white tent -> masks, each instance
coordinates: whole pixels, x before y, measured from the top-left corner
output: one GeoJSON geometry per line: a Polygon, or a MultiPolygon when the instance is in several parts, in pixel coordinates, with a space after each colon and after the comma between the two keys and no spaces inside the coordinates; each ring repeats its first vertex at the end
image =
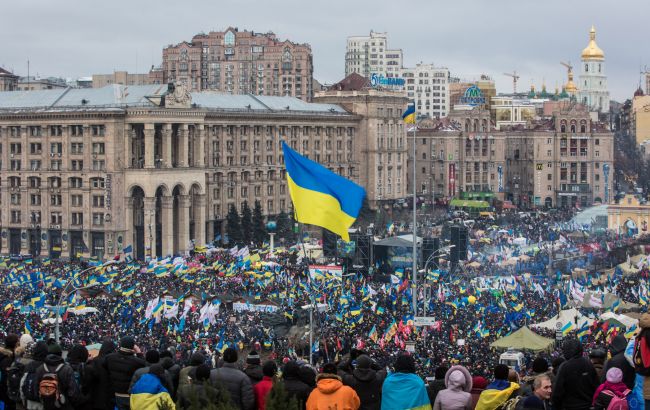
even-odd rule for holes
{"type": "Polygon", "coordinates": [[[638,320],[625,315],[615,313],[610,311],[605,313],[600,316],[600,320],[604,321],[609,319],[613,319],[618,321],[625,325],[628,330],[633,326],[638,326],[638,320]]]}
{"type": "Polygon", "coordinates": [[[559,316],[560,317],[556,316],[544,322],[539,323],[530,325],[531,328],[542,328],[552,330],[556,330],[558,327],[557,323],[560,322],[559,328],[561,328],[565,325],[570,322],[574,323],[577,315],[577,321],[576,328],[582,324],[586,319],[590,324],[594,321],[588,318],[580,313],[577,309],[573,308],[570,309],[561,311],[559,316]]]}

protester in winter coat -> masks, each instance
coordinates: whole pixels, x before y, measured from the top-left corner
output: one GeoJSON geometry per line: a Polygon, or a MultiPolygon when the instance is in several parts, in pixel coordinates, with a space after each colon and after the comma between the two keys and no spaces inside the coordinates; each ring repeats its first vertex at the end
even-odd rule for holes
{"type": "Polygon", "coordinates": [[[538,357],[533,360],[532,366],[532,371],[529,375],[524,377],[521,379],[519,396],[526,397],[532,395],[533,389],[533,383],[536,377],[545,374],[549,371],[549,367],[548,363],[544,357],[538,357]]]}
{"type": "Polygon", "coordinates": [[[468,370],[462,366],[452,366],[447,372],[445,376],[445,384],[447,388],[439,392],[435,400],[433,407],[434,410],[471,410],[472,406],[472,397],[470,392],[472,388],[472,379],[468,370]]]}
{"type": "Polygon", "coordinates": [[[79,389],[77,400],[74,404],[75,409],[79,410],[92,409],[91,400],[89,393],[89,388],[86,377],[86,366],[89,354],[85,346],[77,344],[72,347],[68,353],[67,358],[68,364],[72,367],[74,376],[79,389]]]}
{"type": "Polygon", "coordinates": [[[599,384],[596,372],[593,366],[589,360],[583,356],[583,348],[580,342],[576,338],[571,338],[564,341],[562,349],[566,361],[559,368],[554,384],[552,399],[553,405],[555,409],[578,410],[588,410],[591,406],[594,393],[599,384]]]}
{"type": "Polygon", "coordinates": [[[115,406],[114,403],[114,393],[110,387],[107,368],[105,366],[105,360],[107,356],[115,351],[115,343],[111,340],[104,340],[98,353],[97,357],[91,360],[85,371],[86,376],[86,380],[85,384],[89,387],[89,395],[92,401],[91,408],[95,410],[113,410],[115,406]]]}
{"type": "MultiPolygon", "coordinates": [[[[140,368],[136,370],[132,377],[131,382],[129,386],[129,392],[133,386],[142,375],[149,373],[151,366],[155,364],[160,364],[160,353],[156,350],[148,350],[145,355],[145,367],[140,368]]],[[[175,393],[173,387],[173,382],[170,374],[165,370],[163,375],[161,381],[172,397],[173,398],[175,393]]]]}
{"type": "Polygon", "coordinates": [[[160,362],[163,367],[169,375],[172,381],[172,388],[174,392],[177,391],[179,382],[179,376],[181,368],[174,360],[174,353],[168,350],[164,350],[164,351],[160,353],[160,362]]]}
{"type": "Polygon", "coordinates": [[[597,374],[598,380],[603,380],[605,377],[605,373],[604,366],[607,355],[607,352],[601,347],[592,349],[589,353],[589,359],[594,367],[597,374]]]}
{"type": "MultiPolygon", "coordinates": [[[[50,374],[56,374],[56,378],[58,382],[59,398],[56,408],[63,410],[74,409],[74,403],[78,403],[80,391],[74,376],[74,372],[71,366],[65,363],[62,357],[62,348],[58,345],[50,345],[44,363],[37,369],[35,377],[37,386],[39,386],[45,375],[50,374]]],[[[53,406],[55,403],[51,403],[53,406]]]]}
{"type": "Polygon", "coordinates": [[[444,366],[440,366],[436,368],[434,376],[434,380],[429,382],[427,385],[427,392],[429,399],[432,404],[435,403],[435,400],[438,393],[446,388],[445,381],[445,377],[449,367],[444,366]]]}
{"type": "Polygon", "coordinates": [[[248,376],[251,381],[251,384],[254,385],[260,382],[264,376],[262,370],[261,362],[259,354],[257,351],[253,350],[248,355],[246,359],[246,366],[244,369],[244,373],[248,376]]]}
{"type": "Polygon", "coordinates": [[[301,380],[300,375],[300,366],[294,361],[289,361],[284,365],[282,375],[285,389],[289,397],[289,398],[296,397],[301,409],[305,409],[307,400],[313,388],[301,380]]]}
{"type": "Polygon", "coordinates": [[[193,373],[196,367],[202,364],[206,364],[206,359],[204,355],[200,352],[196,352],[192,354],[190,360],[190,364],[180,370],[179,376],[178,389],[185,385],[190,384],[190,379],[193,379],[194,377],[193,373]]]}
{"type": "Polygon", "coordinates": [[[309,396],[306,405],[306,410],[328,410],[332,409],[343,410],[358,410],[360,405],[360,400],[357,394],[351,387],[342,385],[341,377],[337,375],[337,367],[331,363],[327,363],[323,369],[323,373],[319,374],[316,379],[316,387],[309,396]]]}
{"type": "MultiPolygon", "coordinates": [[[[0,347],[0,374],[6,374],[7,370],[13,362],[14,358],[14,353],[19,341],[19,336],[15,334],[8,334],[5,338],[4,346],[0,347]]],[[[7,396],[7,380],[5,376],[0,379],[0,401],[5,402],[5,410],[15,410],[15,403],[9,400],[7,396]]]]}
{"type": "Polygon", "coordinates": [[[606,372],[606,381],[598,387],[593,397],[592,407],[596,410],[602,410],[607,409],[614,395],[624,400],[631,391],[623,382],[623,373],[620,369],[613,367],[606,372]]]}
{"type": "Polygon", "coordinates": [[[254,393],[257,410],[265,410],[266,406],[266,399],[273,386],[274,378],[277,372],[277,366],[275,362],[271,361],[267,361],[262,368],[263,374],[263,379],[259,382],[253,386],[254,393]]]}
{"type": "Polygon", "coordinates": [[[164,377],[164,370],[161,364],[153,364],[150,368],[148,373],[139,378],[131,390],[131,393],[129,397],[130,407],[133,410],[158,410],[162,409],[169,410],[175,410],[175,405],[168,390],[165,387],[162,381],[164,377]]]}
{"type": "Polygon", "coordinates": [[[212,370],[210,376],[211,383],[221,383],[229,393],[231,402],[236,408],[243,410],[252,410],[254,406],[255,402],[252,386],[250,380],[243,371],[239,370],[236,365],[238,358],[236,349],[228,348],[224,352],[223,357],[224,363],[222,367],[212,370]]]}
{"type": "Polygon", "coordinates": [[[389,374],[384,383],[382,389],[382,410],[403,410],[415,408],[419,409],[431,409],[431,405],[426,390],[423,380],[415,374],[415,362],[413,357],[407,354],[403,354],[397,357],[394,366],[395,373],[389,374]]]}
{"type": "MultiPolygon", "coordinates": [[[[635,364],[635,371],[642,370],[647,370],[648,364],[650,360],[647,353],[650,348],[650,313],[644,313],[639,320],[639,326],[641,330],[636,338],[635,352],[640,352],[641,363],[635,364]],[[645,342],[645,346],[641,345],[645,342]]],[[[643,373],[639,373],[643,378],[643,397],[645,401],[645,407],[650,409],[650,376],[643,374],[648,374],[647,371],[643,373]]]]}
{"type": "Polygon", "coordinates": [[[378,410],[381,406],[381,391],[384,377],[376,371],[372,369],[372,360],[369,356],[362,354],[356,358],[356,366],[352,372],[343,376],[342,380],[344,384],[353,388],[359,397],[360,401],[360,409],[365,410],[378,410]]]}
{"type": "MultiPolygon", "coordinates": [[[[636,374],[633,366],[628,361],[625,356],[625,350],[628,343],[624,335],[618,334],[611,342],[609,346],[611,357],[605,364],[604,371],[605,373],[611,368],[615,367],[620,369],[623,374],[623,383],[630,389],[634,388],[636,374]]],[[[600,379],[604,382],[604,377],[600,379]]]]}
{"type": "Polygon", "coordinates": [[[21,401],[26,410],[42,410],[43,407],[38,396],[38,389],[36,381],[36,372],[43,364],[48,353],[48,348],[47,343],[43,341],[39,341],[28,348],[23,362],[25,366],[20,388],[21,392],[21,401]]]}
{"type": "Polygon", "coordinates": [[[479,399],[481,394],[485,389],[488,384],[488,380],[481,376],[474,376],[472,379],[472,388],[470,392],[472,399],[472,410],[475,409],[477,403],[479,399]]]}
{"type": "Polygon", "coordinates": [[[127,336],[120,339],[120,347],[118,351],[107,356],[104,362],[105,368],[107,369],[110,386],[115,395],[115,404],[118,410],[128,410],[130,401],[129,392],[130,383],[135,372],[146,365],[145,361],[135,355],[135,340],[131,337],[127,336]]]}
{"type": "Polygon", "coordinates": [[[209,380],[210,374],[210,367],[206,364],[196,365],[195,374],[191,383],[185,384],[179,388],[176,406],[177,410],[184,410],[189,408],[194,404],[198,404],[199,407],[194,406],[194,408],[204,408],[211,404],[227,404],[226,398],[223,395],[221,390],[212,385],[209,380]]]}
{"type": "Polygon", "coordinates": [[[522,410],[547,410],[551,408],[550,400],[552,392],[551,378],[546,374],[542,374],[535,378],[532,385],[533,387],[532,394],[520,400],[522,410]]]}
{"type": "Polygon", "coordinates": [[[476,410],[494,410],[513,396],[519,388],[519,384],[508,381],[509,371],[510,370],[506,365],[498,364],[494,370],[494,381],[488,385],[484,391],[482,392],[476,405],[476,410]]]}

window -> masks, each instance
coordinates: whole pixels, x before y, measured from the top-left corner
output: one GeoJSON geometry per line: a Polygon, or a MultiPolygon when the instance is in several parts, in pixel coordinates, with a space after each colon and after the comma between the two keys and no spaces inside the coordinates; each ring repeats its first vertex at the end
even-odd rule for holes
{"type": "Polygon", "coordinates": [[[13,171],[20,171],[21,169],[21,161],[19,160],[11,160],[10,165],[10,169],[13,171]]]}
{"type": "Polygon", "coordinates": [[[71,215],[71,225],[83,225],[83,213],[79,212],[73,212],[71,215]]]}
{"type": "Polygon", "coordinates": [[[82,179],[78,177],[71,177],[69,180],[69,187],[72,188],[82,188],[82,179]]]}
{"type": "Polygon", "coordinates": [[[62,196],[59,194],[54,194],[50,195],[50,205],[53,206],[61,206],[62,204],[62,196]]]}
{"type": "Polygon", "coordinates": [[[37,171],[41,169],[41,161],[39,160],[31,160],[30,163],[30,169],[33,171],[37,171]]]}
{"type": "Polygon", "coordinates": [[[71,169],[74,171],[79,171],[83,170],[83,160],[72,160],[71,163],[71,169]]]}
{"type": "Polygon", "coordinates": [[[93,213],[92,216],[92,224],[95,226],[103,226],[104,224],[104,213],[93,213]]]}
{"type": "Polygon", "coordinates": [[[31,143],[30,146],[30,154],[35,154],[33,155],[41,154],[42,152],[42,144],[40,143],[31,143]]]}
{"type": "Polygon", "coordinates": [[[596,145],[599,145],[599,140],[597,137],[594,141],[595,146],[596,145]]]}
{"type": "Polygon", "coordinates": [[[59,212],[52,212],[50,215],[50,223],[53,225],[61,225],[62,223],[62,214],[59,212]]]}
{"type": "Polygon", "coordinates": [[[91,180],[90,180],[92,188],[105,188],[105,182],[104,178],[91,178],[91,180]]]}
{"type": "Polygon", "coordinates": [[[93,143],[92,146],[92,153],[101,155],[105,154],[105,144],[103,143],[93,143]]]}
{"type": "Polygon", "coordinates": [[[91,126],[91,132],[92,136],[104,136],[105,134],[105,126],[103,125],[95,125],[91,126]]]}
{"type": "Polygon", "coordinates": [[[105,171],[105,160],[93,160],[93,170],[96,171],[105,171]]]}
{"type": "Polygon", "coordinates": [[[81,125],[71,125],[70,128],[70,135],[73,136],[83,136],[83,126],[81,125]]]}
{"type": "Polygon", "coordinates": [[[40,206],[41,204],[41,195],[39,194],[31,194],[30,197],[30,202],[32,206],[40,206]]]}
{"type": "Polygon", "coordinates": [[[70,152],[70,154],[83,154],[83,143],[71,143],[70,152]]]}
{"type": "Polygon", "coordinates": [[[594,154],[596,157],[599,157],[599,152],[597,149],[594,154]]]}
{"type": "Polygon", "coordinates": [[[92,200],[92,206],[95,208],[103,208],[104,206],[104,196],[102,195],[93,195],[92,200]]]}
{"type": "Polygon", "coordinates": [[[552,180],[552,174],[547,174],[547,180],[550,181],[552,180]]]}
{"type": "Polygon", "coordinates": [[[61,154],[62,152],[62,143],[51,143],[50,146],[50,153],[53,154],[61,154]]]}
{"type": "Polygon", "coordinates": [[[13,205],[20,205],[21,203],[21,194],[17,193],[12,193],[10,198],[12,206],[13,205]]]}
{"type": "Polygon", "coordinates": [[[11,213],[11,223],[12,223],[16,224],[21,223],[21,211],[17,210],[12,210],[11,213]]]}
{"type": "Polygon", "coordinates": [[[52,125],[54,126],[50,126],[50,136],[62,136],[63,131],[63,127],[59,125],[52,125]]]}
{"type": "Polygon", "coordinates": [[[70,196],[71,204],[71,206],[76,207],[82,207],[83,205],[83,196],[81,195],[76,194],[70,196]]]}

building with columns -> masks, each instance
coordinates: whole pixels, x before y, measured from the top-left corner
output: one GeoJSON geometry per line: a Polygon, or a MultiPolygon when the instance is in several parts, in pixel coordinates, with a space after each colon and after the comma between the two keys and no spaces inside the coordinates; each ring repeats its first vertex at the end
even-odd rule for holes
{"type": "MultiPolygon", "coordinates": [[[[113,85],[98,89],[78,89],[0,92],[0,253],[66,257],[87,256],[112,257],[132,245],[135,257],[173,255],[209,242],[224,231],[227,211],[231,204],[240,210],[245,202],[251,205],[258,199],[266,216],[291,211],[281,146],[282,139],[298,151],[334,171],[366,187],[372,184],[370,200],[396,201],[406,196],[404,175],[395,173],[378,183],[368,174],[367,163],[375,163],[373,158],[402,150],[405,144],[399,119],[406,97],[398,93],[358,95],[331,95],[317,103],[308,103],[296,98],[227,94],[212,92],[191,92],[183,86],[151,85],[131,86],[113,85]],[[369,153],[365,148],[369,140],[375,141],[380,124],[388,124],[381,136],[393,142],[369,153]],[[373,98],[372,105],[363,101],[369,96],[373,98]]],[[[403,171],[404,154],[393,163],[403,171]]]]}

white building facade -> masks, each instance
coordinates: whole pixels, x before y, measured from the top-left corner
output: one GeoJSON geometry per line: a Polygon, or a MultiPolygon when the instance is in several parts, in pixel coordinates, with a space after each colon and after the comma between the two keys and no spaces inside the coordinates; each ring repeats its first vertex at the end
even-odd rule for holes
{"type": "Polygon", "coordinates": [[[430,118],[439,118],[446,117],[450,109],[449,76],[449,69],[442,67],[436,67],[432,64],[425,64],[419,63],[413,68],[403,68],[400,75],[406,82],[406,89],[408,98],[416,104],[416,111],[419,116],[426,116],[430,118]]]}
{"type": "Polygon", "coordinates": [[[352,73],[356,73],[368,78],[373,74],[382,75],[386,77],[396,77],[401,69],[403,64],[403,54],[401,49],[388,49],[388,44],[387,33],[378,33],[371,31],[369,36],[352,36],[347,39],[345,66],[345,73],[346,77],[352,73]]]}
{"type": "Polygon", "coordinates": [[[602,113],[609,113],[610,98],[607,86],[607,78],[605,68],[605,58],[603,50],[599,48],[596,42],[596,29],[592,26],[590,33],[590,40],[588,46],[582,51],[579,81],[578,86],[579,91],[578,96],[578,100],[587,106],[590,111],[596,111],[602,113]]]}

